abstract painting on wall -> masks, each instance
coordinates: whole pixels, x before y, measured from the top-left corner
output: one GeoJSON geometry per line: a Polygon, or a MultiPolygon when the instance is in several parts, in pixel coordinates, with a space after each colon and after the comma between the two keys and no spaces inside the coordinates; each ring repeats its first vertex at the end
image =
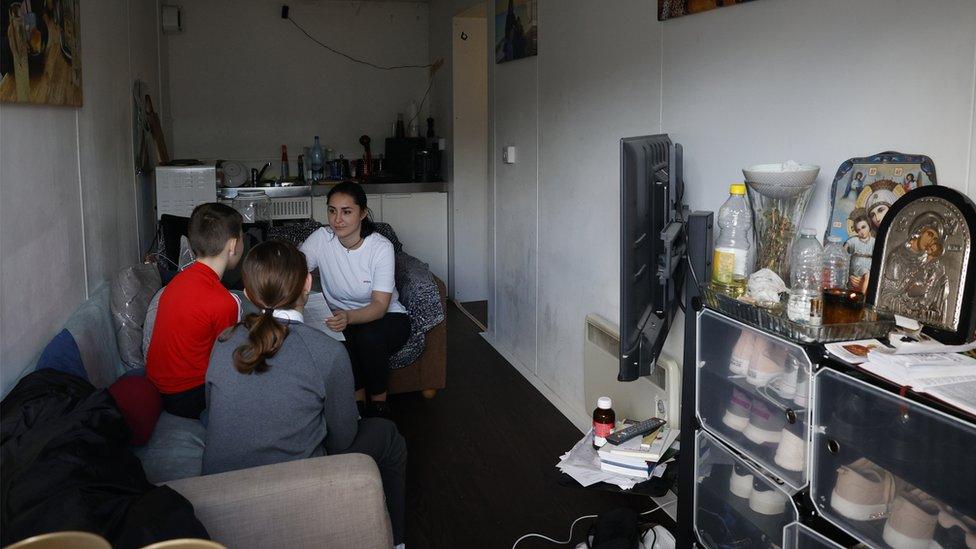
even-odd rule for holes
{"type": "Polygon", "coordinates": [[[495,0],[495,56],[496,64],[537,55],[538,21],[538,0],[495,0]]]}
{"type": "Polygon", "coordinates": [[[721,7],[729,6],[748,2],[753,0],[658,0],[658,21],[664,21],[685,15],[689,15],[702,12],[721,7]]]}
{"type": "Polygon", "coordinates": [[[82,106],[82,70],[79,29],[79,0],[0,0],[0,100],[4,102],[75,106],[82,106]]]}

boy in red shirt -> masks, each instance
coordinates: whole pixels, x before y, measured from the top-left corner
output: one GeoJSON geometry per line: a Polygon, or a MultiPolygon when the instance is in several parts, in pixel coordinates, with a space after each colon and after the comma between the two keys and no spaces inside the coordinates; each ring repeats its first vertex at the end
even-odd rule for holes
{"type": "Polygon", "coordinates": [[[222,331],[238,322],[240,317],[240,302],[219,282],[225,271],[235,268],[240,261],[243,247],[242,216],[231,207],[216,202],[198,205],[193,211],[188,225],[188,239],[196,261],[173,278],[160,297],[146,362],[147,377],[161,392],[164,409],[171,414],[197,419],[206,406],[204,384],[213,344],[222,331]]]}

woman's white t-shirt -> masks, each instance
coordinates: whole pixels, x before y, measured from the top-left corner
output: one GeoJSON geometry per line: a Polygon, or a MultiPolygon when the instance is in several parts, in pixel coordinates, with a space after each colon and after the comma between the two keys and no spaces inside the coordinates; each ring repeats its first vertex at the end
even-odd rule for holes
{"type": "Polygon", "coordinates": [[[387,313],[403,313],[407,311],[399,301],[395,283],[395,261],[393,244],[386,238],[375,232],[366,237],[357,249],[348,251],[326,226],[312,233],[300,248],[306,257],[309,271],[319,268],[322,288],[328,304],[333,310],[351,310],[360,309],[370,304],[372,291],[391,293],[392,297],[387,313]]]}

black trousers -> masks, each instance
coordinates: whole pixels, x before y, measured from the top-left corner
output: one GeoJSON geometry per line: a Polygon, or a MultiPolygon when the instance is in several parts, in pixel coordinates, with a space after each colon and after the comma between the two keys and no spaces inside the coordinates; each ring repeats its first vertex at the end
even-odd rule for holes
{"type": "Polygon", "coordinates": [[[182,417],[194,419],[198,419],[203,411],[206,407],[206,400],[205,385],[199,386],[179,393],[167,394],[161,394],[163,407],[168,413],[182,417]]]}
{"type": "Polygon", "coordinates": [[[349,354],[352,365],[356,390],[365,389],[369,395],[384,394],[387,390],[390,357],[405,344],[410,335],[410,320],[406,313],[388,313],[383,317],[370,323],[347,326],[343,333],[346,339],[344,343],[349,354]]]}
{"type": "Polygon", "coordinates": [[[332,452],[332,455],[356,453],[364,454],[373,458],[380,472],[393,532],[394,544],[404,543],[405,527],[405,484],[407,453],[405,441],[392,421],[381,418],[364,418],[359,420],[357,435],[349,448],[338,452],[332,452]]]}

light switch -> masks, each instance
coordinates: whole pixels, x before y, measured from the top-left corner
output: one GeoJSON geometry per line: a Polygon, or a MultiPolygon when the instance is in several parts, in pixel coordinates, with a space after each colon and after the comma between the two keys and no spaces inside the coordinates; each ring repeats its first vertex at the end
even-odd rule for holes
{"type": "Polygon", "coordinates": [[[503,162],[507,164],[516,164],[516,148],[513,146],[506,146],[503,150],[503,162]]]}

